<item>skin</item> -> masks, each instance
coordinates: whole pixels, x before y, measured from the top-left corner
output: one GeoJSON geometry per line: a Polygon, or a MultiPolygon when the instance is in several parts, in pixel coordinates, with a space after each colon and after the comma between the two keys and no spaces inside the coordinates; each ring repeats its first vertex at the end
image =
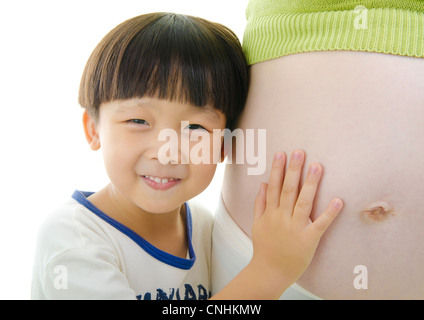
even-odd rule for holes
{"type": "MultiPolygon", "coordinates": [[[[111,183],[88,199],[110,216],[133,230],[152,244],[162,250],[180,257],[186,258],[187,246],[185,227],[185,214],[182,208],[184,203],[204,190],[210,184],[216,169],[216,163],[211,162],[195,165],[191,162],[186,164],[178,163],[162,164],[159,160],[159,151],[164,142],[159,141],[159,133],[164,129],[171,129],[178,133],[180,141],[194,135],[212,136],[212,129],[225,129],[225,116],[210,107],[200,108],[187,104],[149,98],[144,98],[104,103],[100,106],[99,119],[93,119],[85,112],[83,118],[86,136],[91,148],[95,150],[102,149],[105,167],[111,183]],[[153,189],[150,180],[145,178],[146,175],[166,179],[176,179],[173,186],[165,190],[153,189]],[[190,125],[181,132],[181,121],[189,121],[190,125]],[[193,127],[194,124],[202,126],[193,127]]],[[[187,157],[185,153],[179,152],[179,157],[187,157]]],[[[197,142],[189,142],[191,149],[197,142]]]]}
{"type": "Polygon", "coordinates": [[[212,298],[217,299],[256,299],[278,299],[284,291],[298,279],[310,263],[322,236],[339,213],[343,206],[342,200],[337,198],[333,199],[324,212],[312,223],[310,219],[312,204],[317,192],[322,175],[322,167],[315,163],[309,166],[305,182],[300,190],[300,180],[305,158],[304,151],[297,150],[292,153],[287,170],[285,170],[286,158],[284,153],[277,152],[273,161],[268,183],[262,183],[254,204],[254,218],[252,230],[252,239],[254,252],[251,261],[231,282],[212,298]]]}
{"type": "MultiPolygon", "coordinates": [[[[424,243],[422,239],[424,220],[422,197],[424,193],[424,121],[424,85],[422,78],[424,71],[424,59],[372,53],[339,51],[303,53],[280,58],[251,66],[251,85],[247,105],[239,125],[242,129],[267,128],[267,159],[277,150],[289,151],[299,148],[307,151],[308,160],[321,162],[325,173],[315,203],[311,219],[315,220],[331,198],[339,195],[345,202],[344,210],[322,239],[312,263],[297,283],[318,296],[327,299],[424,299],[424,243]],[[355,269],[359,265],[366,266],[368,274],[368,288],[359,290],[354,287],[355,269]]],[[[252,232],[254,202],[245,199],[253,199],[258,183],[266,181],[270,168],[261,176],[246,175],[247,165],[227,165],[222,193],[225,206],[238,225],[250,236],[252,232]]]]}
{"type": "MultiPolygon", "coordinates": [[[[179,133],[181,139],[197,134],[213,140],[213,129],[225,129],[226,117],[210,107],[198,108],[188,104],[150,98],[108,102],[101,105],[98,119],[94,119],[84,112],[83,122],[87,140],[94,151],[102,148],[106,170],[110,178],[110,185],[89,197],[90,201],[105,213],[134,231],[159,249],[184,258],[187,252],[184,203],[205,189],[212,179],[217,164],[211,160],[219,155],[223,158],[223,147],[216,149],[211,146],[209,154],[211,158],[208,163],[195,164],[191,161],[183,163],[189,156],[178,146],[178,161],[163,162],[159,155],[163,143],[159,138],[160,132],[171,129],[179,133]],[[165,189],[145,178],[146,175],[174,181],[165,189]],[[181,121],[188,121],[189,125],[181,130],[181,121]]],[[[292,154],[287,173],[285,169],[286,158],[284,153],[276,153],[268,184],[262,184],[256,197],[254,212],[255,217],[253,241],[255,253],[249,265],[232,281],[212,298],[217,299],[277,299],[303,272],[311,261],[321,237],[343,207],[341,199],[334,199],[319,218],[312,223],[310,217],[312,206],[322,175],[322,167],[318,164],[310,165],[304,186],[299,190],[300,179],[305,157],[304,152],[300,150],[292,154]]],[[[188,150],[192,151],[197,143],[190,142],[188,150]]]]}

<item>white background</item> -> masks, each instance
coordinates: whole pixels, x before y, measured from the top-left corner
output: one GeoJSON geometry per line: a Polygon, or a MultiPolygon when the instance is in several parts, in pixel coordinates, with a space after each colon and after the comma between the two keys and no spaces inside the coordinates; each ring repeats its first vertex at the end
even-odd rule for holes
{"type": "MultiPolygon", "coordinates": [[[[79,82],[85,63],[94,48],[104,35],[121,22],[136,15],[157,11],[167,11],[195,15],[227,25],[242,39],[245,23],[245,11],[248,0],[124,0],[116,1],[102,0],[68,1],[26,0],[22,1],[2,1],[0,5],[0,87],[1,93],[0,140],[1,144],[0,159],[1,214],[0,231],[0,299],[29,299],[35,240],[40,223],[49,212],[67,200],[75,189],[96,191],[107,183],[100,152],[91,151],[85,141],[81,121],[82,111],[77,102],[79,82]]],[[[219,192],[223,169],[222,164],[218,169],[216,177],[210,186],[200,197],[214,209],[219,192]]]]}

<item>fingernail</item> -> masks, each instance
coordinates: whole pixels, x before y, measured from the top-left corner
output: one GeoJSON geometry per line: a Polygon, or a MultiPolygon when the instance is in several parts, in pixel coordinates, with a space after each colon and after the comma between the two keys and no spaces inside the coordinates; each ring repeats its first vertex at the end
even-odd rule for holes
{"type": "Polygon", "coordinates": [[[309,172],[312,174],[316,174],[319,170],[318,166],[314,165],[311,165],[309,169],[309,172]]]}
{"type": "Polygon", "coordinates": [[[295,151],[293,154],[293,158],[294,160],[298,160],[302,159],[303,155],[303,153],[299,151],[295,151]]]}
{"type": "Polygon", "coordinates": [[[278,160],[282,160],[283,158],[283,153],[279,152],[275,154],[275,159],[278,160]]]}
{"type": "Polygon", "coordinates": [[[342,207],[343,203],[340,199],[334,199],[332,205],[335,209],[340,209],[342,207]]]}

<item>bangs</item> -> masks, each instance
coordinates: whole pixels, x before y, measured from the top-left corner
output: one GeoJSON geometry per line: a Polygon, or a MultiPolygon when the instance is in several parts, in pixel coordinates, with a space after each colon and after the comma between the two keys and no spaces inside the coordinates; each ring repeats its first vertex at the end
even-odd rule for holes
{"type": "Polygon", "coordinates": [[[112,99],[123,99],[135,97],[141,97],[145,95],[162,99],[168,99],[172,101],[187,102],[197,106],[202,106],[213,103],[212,82],[211,57],[206,56],[207,48],[193,45],[193,40],[197,37],[186,26],[183,31],[180,24],[168,24],[164,17],[151,25],[149,29],[139,34],[131,41],[122,57],[120,66],[117,70],[115,87],[110,89],[113,94],[112,99]]]}
{"type": "Polygon", "coordinates": [[[237,38],[229,29],[202,19],[188,16],[165,13],[157,13],[137,17],[126,21],[114,29],[105,37],[92,54],[84,72],[80,90],[80,104],[87,109],[93,109],[96,116],[101,103],[117,100],[140,98],[146,96],[191,104],[200,107],[209,105],[223,113],[227,118],[227,127],[233,127],[236,117],[240,114],[246,100],[248,83],[247,66],[237,38]]]}

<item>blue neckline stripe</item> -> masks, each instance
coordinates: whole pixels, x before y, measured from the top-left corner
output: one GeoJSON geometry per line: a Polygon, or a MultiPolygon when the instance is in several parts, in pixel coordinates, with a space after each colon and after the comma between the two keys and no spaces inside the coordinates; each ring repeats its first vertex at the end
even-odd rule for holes
{"type": "Polygon", "coordinates": [[[92,212],[100,218],[127,236],[140,246],[144,251],[156,259],[171,266],[185,270],[189,270],[194,264],[196,257],[192,243],[192,219],[189,205],[185,202],[186,216],[186,222],[189,251],[189,259],[186,259],[178,257],[163,251],[157,248],[151,244],[132,230],[119,222],[110,217],[99,209],[87,199],[94,192],[86,192],[77,190],[73,193],[72,198],[92,212]]]}

